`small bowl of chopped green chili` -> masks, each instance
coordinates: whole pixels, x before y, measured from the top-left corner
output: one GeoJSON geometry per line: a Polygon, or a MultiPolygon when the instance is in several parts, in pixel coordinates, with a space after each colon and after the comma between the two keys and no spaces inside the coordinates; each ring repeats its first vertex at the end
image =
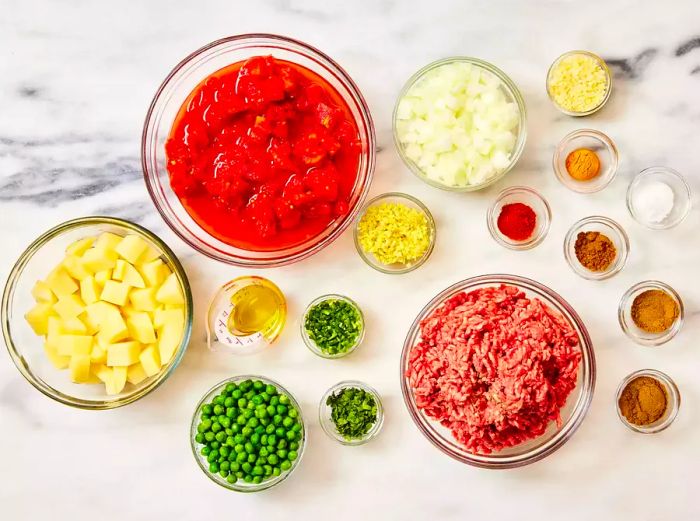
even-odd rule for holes
{"type": "Polygon", "coordinates": [[[311,302],[304,312],[301,323],[301,334],[305,344],[313,353],[325,358],[338,358],[348,355],[358,347],[364,338],[365,328],[364,317],[358,305],[351,299],[341,295],[331,294],[322,296],[311,302]]]}
{"type": "Polygon", "coordinates": [[[319,419],[324,432],[333,439],[344,445],[360,445],[366,443],[377,436],[383,424],[384,415],[382,403],[378,392],[367,384],[359,381],[342,381],[329,389],[324,395],[319,405],[319,419]]]}
{"type": "Polygon", "coordinates": [[[243,492],[255,492],[267,489],[278,484],[288,477],[298,465],[305,447],[306,435],[300,406],[293,396],[277,382],[261,376],[237,376],[218,383],[207,392],[197,405],[192,421],[190,438],[192,451],[202,471],[214,482],[228,489],[243,492]]]}

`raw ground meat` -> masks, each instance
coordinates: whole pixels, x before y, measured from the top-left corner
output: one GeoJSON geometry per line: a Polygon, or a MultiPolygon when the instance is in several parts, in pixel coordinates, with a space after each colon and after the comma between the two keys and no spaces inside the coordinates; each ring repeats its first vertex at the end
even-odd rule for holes
{"type": "Polygon", "coordinates": [[[530,299],[516,287],[503,285],[459,293],[447,300],[420,324],[422,339],[410,351],[407,375],[418,409],[450,430],[456,440],[471,452],[486,454],[514,446],[543,434],[551,420],[561,424],[560,410],[575,387],[581,355],[577,334],[563,317],[538,299],[530,299]]]}

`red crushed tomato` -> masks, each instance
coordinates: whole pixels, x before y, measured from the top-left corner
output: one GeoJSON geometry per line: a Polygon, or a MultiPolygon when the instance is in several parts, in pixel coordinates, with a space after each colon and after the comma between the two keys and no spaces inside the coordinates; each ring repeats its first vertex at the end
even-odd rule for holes
{"type": "Polygon", "coordinates": [[[348,213],[351,193],[357,177],[361,148],[357,126],[346,103],[328,82],[305,67],[268,56],[261,56],[231,65],[212,74],[194,89],[179,111],[166,143],[167,166],[172,188],[191,217],[209,233],[226,243],[245,249],[258,251],[282,249],[299,243],[319,234],[336,219],[348,213]]]}

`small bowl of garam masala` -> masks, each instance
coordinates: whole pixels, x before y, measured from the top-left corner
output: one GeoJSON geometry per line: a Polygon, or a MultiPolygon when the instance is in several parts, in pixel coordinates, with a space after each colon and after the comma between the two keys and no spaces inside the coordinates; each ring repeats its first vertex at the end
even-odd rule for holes
{"type": "Polygon", "coordinates": [[[627,336],[637,343],[646,346],[659,346],[671,340],[680,330],[684,320],[684,307],[681,297],[675,290],[665,283],[653,280],[648,280],[636,284],[627,290],[622,297],[618,309],[618,318],[621,328],[627,336]]]}
{"type": "Polygon", "coordinates": [[[617,173],[619,156],[616,145],[609,137],[600,131],[589,129],[579,129],[565,136],[555,150],[553,158],[553,169],[559,181],[565,186],[575,192],[587,194],[597,192],[603,189],[611,183],[617,173]]]}
{"type": "Polygon", "coordinates": [[[669,376],[659,371],[651,369],[644,369],[633,373],[624,378],[618,388],[616,396],[616,405],[618,416],[623,424],[633,431],[644,434],[651,434],[660,432],[669,427],[675,419],[679,411],[681,400],[679,389],[669,376]]]}
{"type": "Polygon", "coordinates": [[[593,280],[601,280],[609,278],[621,271],[625,264],[629,253],[629,240],[623,228],[614,220],[601,216],[590,216],[575,223],[568,231],[564,241],[564,254],[568,263],[575,273],[586,279],[593,280]]]}

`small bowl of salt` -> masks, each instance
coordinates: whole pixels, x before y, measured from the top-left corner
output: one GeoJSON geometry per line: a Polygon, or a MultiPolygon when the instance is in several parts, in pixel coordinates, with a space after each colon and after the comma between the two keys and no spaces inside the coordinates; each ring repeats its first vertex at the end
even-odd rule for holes
{"type": "Polygon", "coordinates": [[[690,188],[682,176],[676,171],[667,167],[650,167],[637,174],[629,186],[627,192],[627,206],[633,218],[642,225],[652,229],[666,229],[676,226],[686,217],[691,208],[691,195],[690,188]]]}

